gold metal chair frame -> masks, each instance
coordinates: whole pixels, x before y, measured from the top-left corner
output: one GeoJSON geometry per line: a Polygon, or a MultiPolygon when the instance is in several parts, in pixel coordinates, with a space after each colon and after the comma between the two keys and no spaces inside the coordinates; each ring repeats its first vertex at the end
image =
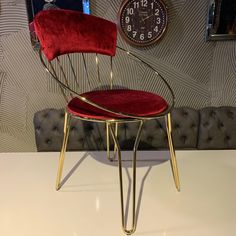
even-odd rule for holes
{"type": "MultiPolygon", "coordinates": [[[[65,73],[59,59],[55,58],[59,64],[59,68],[63,75],[65,83],[61,82],[54,67],[50,61],[48,66],[42,55],[42,51],[39,52],[40,58],[43,65],[53,78],[59,83],[62,92],[66,98],[66,96],[63,89],[67,89],[72,97],[75,95],[83,101],[93,106],[114,114],[123,115],[127,117],[127,119],[100,120],[81,117],[76,116],[70,113],[66,109],[65,113],[64,130],[64,137],[59,159],[58,171],[56,181],[56,190],[61,189],[61,181],[64,162],[70,128],[70,122],[72,118],[96,122],[104,122],[106,125],[107,159],[113,161],[118,154],[119,177],[120,187],[121,212],[122,228],[125,234],[130,235],[134,233],[136,229],[136,217],[137,219],[136,210],[136,156],[143,126],[145,122],[152,119],[156,119],[161,117],[165,117],[165,121],[170,154],[170,162],[175,185],[178,191],[180,191],[180,183],[175,152],[172,139],[171,117],[170,112],[174,105],[175,99],[173,91],[167,82],[155,69],[135,55],[117,46],[119,50],[123,51],[132,56],[140,62],[151,69],[156,74],[161,78],[171,93],[172,101],[168,108],[168,109],[154,117],[140,117],[113,111],[98,105],[81,96],[81,95],[69,87],[65,73]],[[125,123],[127,122],[139,122],[139,126],[133,149],[133,155],[132,166],[133,170],[132,185],[132,225],[130,229],[127,228],[125,221],[123,188],[122,165],[122,161],[121,150],[118,139],[118,127],[120,123],[125,123]],[[111,157],[110,148],[110,135],[114,143],[113,157],[111,157]]],[[[113,83],[112,60],[111,58],[110,88],[112,89],[113,83]]],[[[96,54],[96,59],[98,78],[100,79],[99,65],[97,56],[96,54]]],[[[71,67],[72,66],[70,57],[67,54],[71,67]]],[[[84,60],[84,64],[87,74],[87,67],[84,60]]],[[[73,74],[75,78],[75,72],[73,69],[73,74]]]]}

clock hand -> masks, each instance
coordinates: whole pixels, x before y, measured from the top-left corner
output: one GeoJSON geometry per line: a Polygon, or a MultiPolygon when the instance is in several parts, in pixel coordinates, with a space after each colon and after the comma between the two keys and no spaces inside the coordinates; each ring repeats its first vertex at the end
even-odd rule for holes
{"type": "Polygon", "coordinates": [[[142,22],[155,15],[153,14],[149,16],[148,16],[141,20],[141,22],[142,22]]]}

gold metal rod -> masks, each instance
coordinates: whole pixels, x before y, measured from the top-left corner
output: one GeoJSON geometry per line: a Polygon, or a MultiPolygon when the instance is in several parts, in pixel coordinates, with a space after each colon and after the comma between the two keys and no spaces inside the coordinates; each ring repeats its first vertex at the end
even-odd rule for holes
{"type": "Polygon", "coordinates": [[[110,138],[109,127],[110,123],[108,122],[106,122],[106,134],[107,148],[107,159],[110,160],[110,138]]]}
{"type": "Polygon", "coordinates": [[[97,52],[96,54],[96,58],[95,61],[96,59],[97,73],[98,79],[100,86],[101,84],[100,71],[99,60],[97,52]]]}
{"type": "MultiPolygon", "coordinates": [[[[136,189],[136,161],[137,163],[136,159],[136,155],[138,147],[140,141],[142,128],[144,123],[143,121],[140,121],[140,123],[138,131],[135,142],[133,152],[133,193],[135,193],[136,189]]],[[[133,215],[135,215],[135,218],[133,218],[134,232],[136,228],[135,219],[136,221],[136,214],[135,210],[136,194],[133,194],[133,215]]]]}
{"type": "Polygon", "coordinates": [[[130,235],[134,233],[136,229],[136,155],[138,146],[140,141],[141,133],[144,121],[140,121],[140,123],[137,135],[135,141],[133,152],[133,179],[132,183],[133,187],[133,191],[132,216],[132,227],[129,229],[128,230],[125,224],[124,207],[123,188],[122,166],[122,164],[121,151],[119,143],[111,126],[109,126],[109,129],[115,144],[116,144],[117,148],[119,165],[119,173],[120,187],[121,207],[121,208],[122,228],[125,234],[130,235]]]}
{"type": "Polygon", "coordinates": [[[83,63],[86,75],[89,87],[90,91],[91,90],[91,86],[88,73],[88,70],[85,58],[84,53],[82,53],[83,63]]]}
{"type": "MultiPolygon", "coordinates": [[[[49,60],[49,64],[52,70],[51,74],[49,71],[49,69],[47,69],[48,73],[52,76],[53,76],[54,80],[55,78],[57,82],[60,81],[58,76],[57,75],[57,74],[54,67],[50,61],[49,60]]],[[[64,91],[64,89],[59,82],[59,87],[63,96],[67,103],[69,101],[64,91]]]]}
{"type": "MultiPolygon", "coordinates": [[[[64,70],[62,65],[61,64],[60,60],[57,56],[56,59],[58,63],[60,69],[63,75],[64,79],[65,82],[68,87],[70,87],[68,78],[67,78],[64,70]]],[[[70,94],[71,98],[73,98],[73,94],[71,92],[70,94]]]]}
{"type": "Polygon", "coordinates": [[[72,64],[71,58],[70,57],[68,53],[67,55],[71,69],[74,77],[74,80],[77,86],[77,90],[81,89],[80,88],[78,80],[79,77],[77,78],[74,68],[72,64]]]}
{"type": "Polygon", "coordinates": [[[63,75],[66,85],[69,86],[69,82],[67,78],[64,70],[62,65],[61,64],[60,60],[57,56],[56,59],[58,63],[60,69],[63,75]]]}
{"type": "MultiPolygon", "coordinates": [[[[114,144],[114,149],[113,156],[111,159],[110,146],[110,137],[109,126],[112,125],[111,123],[107,121],[106,124],[106,131],[107,147],[107,159],[110,161],[114,161],[116,157],[117,151],[117,147],[115,142],[114,144]]],[[[118,133],[118,124],[119,123],[115,122],[115,135],[117,139],[118,133]]]]}
{"type": "Polygon", "coordinates": [[[169,112],[166,117],[166,125],[168,140],[170,152],[170,160],[172,171],[173,176],[175,184],[176,187],[179,192],[180,190],[180,183],[178,171],[176,156],[175,151],[173,146],[172,135],[171,118],[171,116],[169,112]]]}
{"type": "Polygon", "coordinates": [[[70,119],[71,119],[70,115],[66,112],[65,113],[64,130],[64,135],[63,142],[60,154],[59,161],[57,176],[56,181],[56,190],[59,190],[61,186],[60,186],[62,174],[64,162],[65,157],[65,153],[67,146],[68,139],[70,126],[70,119]]]}
{"type": "MultiPolygon", "coordinates": [[[[117,147],[115,143],[114,142],[114,147],[113,160],[115,160],[117,152],[117,147]]],[[[118,136],[118,122],[115,122],[115,135],[117,139],[118,136]]]]}

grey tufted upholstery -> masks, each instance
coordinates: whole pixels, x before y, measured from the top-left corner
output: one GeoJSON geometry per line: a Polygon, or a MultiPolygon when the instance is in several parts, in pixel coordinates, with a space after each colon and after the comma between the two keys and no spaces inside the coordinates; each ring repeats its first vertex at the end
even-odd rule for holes
{"type": "Polygon", "coordinates": [[[217,108],[211,107],[200,110],[200,119],[199,136],[198,149],[236,149],[236,107],[219,107],[217,108]]]}
{"type": "MultiPolygon", "coordinates": [[[[46,109],[35,113],[34,120],[36,143],[38,151],[59,151],[61,148],[63,136],[64,110],[50,109],[46,109]]],[[[73,118],[68,142],[68,150],[105,150],[106,148],[105,125],[101,123],[95,123],[77,120],[73,118]]],[[[199,114],[196,110],[189,108],[175,108],[172,113],[173,136],[175,148],[184,149],[192,149],[197,147],[197,140],[199,121],[199,114]]],[[[167,148],[167,138],[165,128],[165,122],[163,118],[159,120],[154,120],[146,122],[144,126],[139,147],[142,150],[150,150],[167,148]]],[[[134,141],[138,128],[136,123],[131,123],[127,124],[120,124],[119,129],[119,139],[122,149],[129,150],[133,148],[134,141]]]]}

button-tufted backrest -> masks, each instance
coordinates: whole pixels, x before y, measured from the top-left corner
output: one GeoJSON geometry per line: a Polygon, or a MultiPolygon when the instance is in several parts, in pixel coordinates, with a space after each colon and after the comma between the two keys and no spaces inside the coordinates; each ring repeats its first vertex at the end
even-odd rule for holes
{"type": "MultiPolygon", "coordinates": [[[[36,143],[38,151],[59,151],[62,146],[64,114],[64,110],[50,109],[46,109],[35,113],[34,120],[36,143]]],[[[106,148],[105,125],[101,123],[92,123],[73,119],[72,121],[68,143],[68,150],[105,150],[106,148]]],[[[175,108],[172,113],[172,121],[174,144],[176,148],[183,149],[195,149],[197,146],[197,138],[199,122],[199,115],[196,110],[189,108],[175,108]]],[[[149,150],[162,149],[167,147],[167,138],[164,118],[157,120],[152,120],[145,123],[142,134],[139,149],[144,150],[149,150]]],[[[135,139],[138,127],[136,123],[130,123],[128,124],[120,124],[119,127],[119,134],[118,134],[121,147],[126,150],[131,150],[135,139]]]]}
{"type": "MultiPolygon", "coordinates": [[[[197,111],[190,108],[175,108],[172,112],[172,124],[174,144],[177,149],[236,149],[236,107],[209,107],[197,111]]],[[[64,110],[50,109],[46,109],[35,113],[34,119],[35,133],[37,147],[38,151],[59,151],[61,147],[63,134],[64,110]]],[[[72,120],[71,128],[68,145],[68,150],[106,150],[105,125],[99,124],[77,120],[72,120]]],[[[163,119],[148,121],[145,125],[141,136],[140,149],[147,150],[163,149],[167,147],[167,139],[165,129],[165,123],[163,119]]],[[[119,138],[122,148],[128,150],[132,148],[137,129],[137,124],[131,123],[129,124],[121,124],[119,127],[119,138]]]]}
{"type": "Polygon", "coordinates": [[[200,110],[200,121],[199,134],[198,149],[236,149],[236,107],[219,107],[217,108],[211,107],[200,110]]]}
{"type": "Polygon", "coordinates": [[[177,108],[173,110],[172,115],[172,126],[174,143],[175,147],[184,148],[197,148],[198,137],[199,119],[199,115],[198,111],[190,108],[183,107],[181,108],[177,108]]]}

